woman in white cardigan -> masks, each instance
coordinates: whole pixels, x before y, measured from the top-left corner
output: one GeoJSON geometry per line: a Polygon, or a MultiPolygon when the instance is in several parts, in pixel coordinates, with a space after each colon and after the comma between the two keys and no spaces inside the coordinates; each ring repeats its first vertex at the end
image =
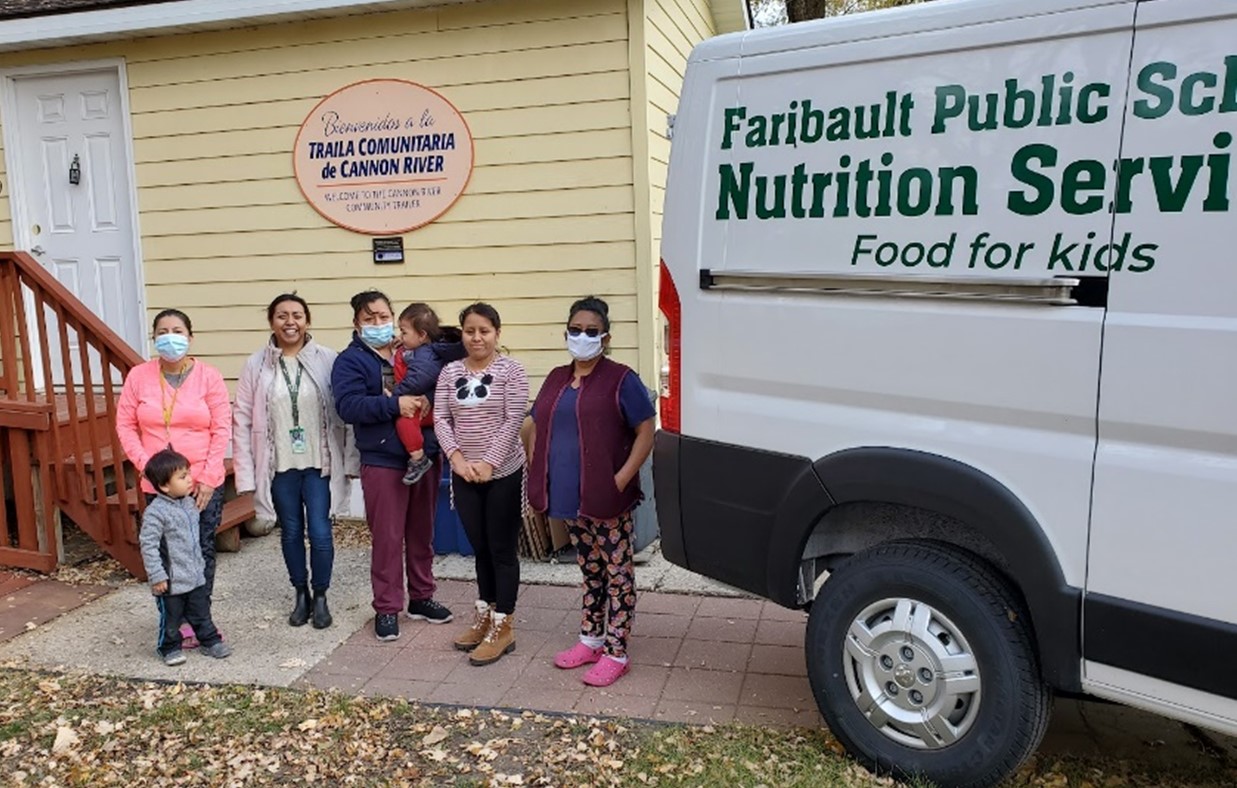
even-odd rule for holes
{"type": "Polygon", "coordinates": [[[257,517],[280,522],[283,555],[296,599],[288,624],[300,627],[312,619],[314,628],[327,628],[332,621],[325,595],[330,585],[334,554],[331,518],[346,513],[348,506],[348,477],[359,474],[359,464],[349,430],[336,413],[330,386],[331,370],[337,353],[314,342],[309,334],[310,312],[308,304],[296,294],[283,294],[272,300],[267,313],[272,332],[271,342],[248,358],[238,383],[234,410],[233,461],[238,492],[254,491],[257,517]],[[309,561],[306,557],[306,533],[309,541],[309,561]]]}

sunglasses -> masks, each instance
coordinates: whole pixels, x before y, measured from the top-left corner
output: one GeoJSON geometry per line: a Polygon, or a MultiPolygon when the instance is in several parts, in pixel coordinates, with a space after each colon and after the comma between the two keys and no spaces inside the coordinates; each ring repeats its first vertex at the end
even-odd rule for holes
{"type": "Polygon", "coordinates": [[[600,329],[593,327],[582,329],[575,326],[567,327],[567,333],[571,336],[578,336],[583,334],[590,338],[595,338],[603,333],[600,329]]]}

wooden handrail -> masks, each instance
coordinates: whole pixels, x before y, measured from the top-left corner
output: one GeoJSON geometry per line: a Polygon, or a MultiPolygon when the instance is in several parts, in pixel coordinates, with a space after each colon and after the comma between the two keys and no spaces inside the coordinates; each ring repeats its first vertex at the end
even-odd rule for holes
{"type": "Polygon", "coordinates": [[[31,256],[24,251],[0,252],[0,263],[9,262],[15,265],[24,278],[36,284],[43,290],[53,296],[53,300],[67,306],[77,322],[97,339],[98,343],[106,349],[123,373],[127,373],[132,367],[144,363],[145,359],[130,347],[122,338],[31,256]]]}
{"type": "Polygon", "coordinates": [[[0,252],[0,403],[7,403],[10,444],[18,447],[11,458],[27,474],[37,474],[38,501],[26,488],[20,497],[16,548],[0,548],[0,559],[35,568],[55,565],[54,505],[70,513],[74,521],[136,574],[141,572],[131,501],[136,497],[139,511],[144,500],[128,478],[129,469],[116,435],[116,377],[122,378],[145,359],[47,270],[25,252],[0,252]],[[31,405],[41,402],[46,406],[48,428],[32,429],[42,424],[31,405]],[[41,362],[42,375],[36,378],[34,358],[41,362]],[[70,344],[70,329],[78,342],[75,349],[70,344]]]}
{"type": "MultiPolygon", "coordinates": [[[[119,381],[146,360],[39,263],[26,253],[0,251],[0,434],[0,466],[10,469],[14,481],[13,500],[0,506],[0,564],[49,571],[58,563],[57,511],[64,514],[137,577],[146,577],[139,547],[136,515],[144,509],[145,499],[136,483],[135,469],[125,456],[116,430],[119,381]],[[18,514],[15,524],[8,518],[9,502],[18,514]]],[[[251,501],[242,496],[227,503],[219,530],[235,526],[254,515],[251,501]]]]}

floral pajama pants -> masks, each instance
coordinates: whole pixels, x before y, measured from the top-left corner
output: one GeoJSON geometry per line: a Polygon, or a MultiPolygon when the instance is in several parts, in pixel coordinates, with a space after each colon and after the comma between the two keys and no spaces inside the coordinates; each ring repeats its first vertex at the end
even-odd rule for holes
{"type": "Polygon", "coordinates": [[[612,520],[597,521],[586,518],[566,521],[571,541],[577,551],[578,561],[584,576],[581,633],[587,637],[605,638],[605,653],[616,658],[625,658],[636,599],[633,553],[633,520],[630,512],[612,520]]]}

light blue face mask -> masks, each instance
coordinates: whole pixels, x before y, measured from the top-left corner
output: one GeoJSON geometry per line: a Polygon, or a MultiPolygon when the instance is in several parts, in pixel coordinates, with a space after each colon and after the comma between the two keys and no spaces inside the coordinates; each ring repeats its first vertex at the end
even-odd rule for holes
{"type": "Polygon", "coordinates": [[[189,347],[189,338],[183,335],[170,333],[157,336],[154,342],[155,350],[161,358],[170,363],[178,362],[187,355],[189,347]]]}
{"type": "Polygon", "coordinates": [[[390,322],[376,325],[362,325],[360,328],[360,336],[363,342],[373,348],[381,348],[390,345],[394,337],[394,324],[390,322]]]}

